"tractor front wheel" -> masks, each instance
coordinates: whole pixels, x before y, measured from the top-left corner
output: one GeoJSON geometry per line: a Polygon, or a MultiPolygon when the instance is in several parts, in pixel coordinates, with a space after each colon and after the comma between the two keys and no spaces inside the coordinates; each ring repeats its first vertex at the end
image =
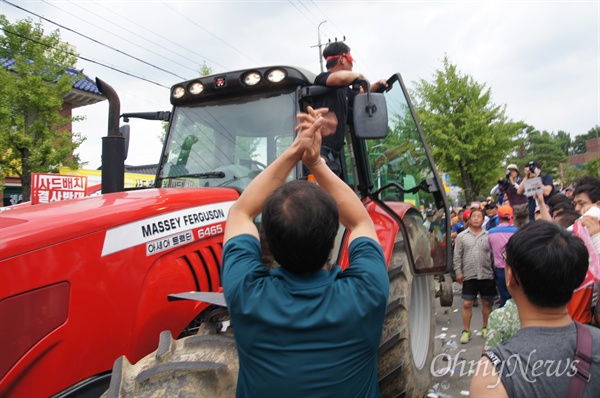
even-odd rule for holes
{"type": "Polygon", "coordinates": [[[403,238],[399,233],[394,246],[388,270],[390,281],[390,292],[379,351],[378,372],[381,397],[423,397],[427,394],[431,381],[431,374],[430,370],[434,347],[433,338],[435,330],[434,311],[434,282],[432,276],[414,276],[410,267],[403,238]]]}
{"type": "Polygon", "coordinates": [[[109,389],[102,397],[106,398],[127,397],[174,397],[185,398],[189,397],[224,398],[235,397],[239,365],[235,343],[232,335],[220,335],[216,334],[198,335],[179,340],[174,340],[169,331],[163,331],[160,336],[159,349],[132,366],[124,356],[116,359],[109,389]]]}

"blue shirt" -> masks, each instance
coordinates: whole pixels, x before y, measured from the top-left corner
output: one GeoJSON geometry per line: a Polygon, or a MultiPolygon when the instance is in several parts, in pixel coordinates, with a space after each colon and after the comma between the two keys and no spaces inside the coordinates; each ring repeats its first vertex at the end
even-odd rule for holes
{"type": "Polygon", "coordinates": [[[454,224],[454,225],[452,229],[452,232],[456,232],[459,233],[463,231],[464,229],[464,223],[461,219],[454,224]]]}
{"type": "Polygon", "coordinates": [[[488,230],[488,231],[495,227],[499,224],[499,220],[498,215],[495,216],[489,219],[485,226],[486,230],[488,230]]]}
{"type": "Polygon", "coordinates": [[[240,364],[236,397],[261,397],[270,396],[287,397],[379,397],[377,377],[377,350],[381,336],[389,289],[389,282],[382,248],[370,238],[356,238],[349,247],[350,265],[343,273],[338,265],[329,270],[320,270],[311,275],[299,276],[279,267],[270,271],[261,263],[261,248],[258,240],[250,235],[240,235],[229,240],[224,247],[223,258],[222,283],[232,321],[240,364]]]}

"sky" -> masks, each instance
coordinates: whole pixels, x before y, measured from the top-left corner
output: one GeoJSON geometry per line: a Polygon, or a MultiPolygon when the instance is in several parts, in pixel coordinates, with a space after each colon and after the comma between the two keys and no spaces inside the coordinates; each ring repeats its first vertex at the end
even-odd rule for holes
{"type": "MultiPolygon", "coordinates": [[[[82,0],[7,0],[25,10],[0,0],[0,11],[11,23],[27,18],[40,22],[47,33],[59,29],[62,40],[75,46],[81,57],[76,67],[93,79],[99,77],[116,89],[121,101],[121,113],[170,110],[169,89],[173,84],[197,77],[203,62],[215,73],[268,65],[289,65],[303,67],[316,73],[320,71],[318,43],[345,39],[356,61],[354,69],[373,81],[399,73],[409,88],[422,79],[431,81],[436,70],[442,70],[444,55],[463,73],[491,89],[493,104],[506,106],[506,114],[512,121],[523,121],[541,131],[565,131],[575,137],[600,124],[600,0],[586,1],[492,1],[479,0],[465,1],[365,1],[273,0],[269,1],[137,0],[100,1],[82,0]]],[[[87,120],[73,124],[73,129],[88,138],[77,151],[89,170],[101,166],[101,138],[107,134],[108,103],[104,102],[76,109],[73,114],[85,116],[87,120]]],[[[154,164],[159,161],[161,123],[132,119],[128,165],[154,164]]]]}

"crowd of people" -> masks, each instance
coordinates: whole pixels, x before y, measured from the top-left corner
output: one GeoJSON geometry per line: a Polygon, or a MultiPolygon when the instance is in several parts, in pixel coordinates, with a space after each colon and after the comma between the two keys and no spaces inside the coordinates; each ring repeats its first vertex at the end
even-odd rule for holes
{"type": "MultiPolygon", "coordinates": [[[[502,375],[503,367],[510,366],[504,360],[513,355],[521,355],[525,352],[503,351],[505,347],[519,347],[530,354],[537,349],[539,343],[521,344],[509,339],[516,334],[520,339],[540,331],[533,326],[556,326],[558,329],[544,329],[564,347],[563,353],[576,348],[578,330],[572,325],[581,324],[591,328],[595,350],[600,342],[600,304],[598,300],[598,280],[600,276],[600,265],[598,260],[600,249],[600,178],[586,176],[560,190],[555,188],[551,175],[543,173],[539,161],[530,161],[521,169],[515,164],[508,164],[504,178],[500,179],[487,198],[479,197],[468,206],[453,208],[450,213],[454,281],[461,284],[463,330],[460,337],[461,344],[469,344],[472,338],[471,325],[473,307],[481,303],[482,321],[481,330],[484,358],[481,363],[483,368],[493,366],[498,378],[473,379],[473,396],[486,396],[483,392],[501,396],[525,396],[551,390],[529,390],[521,385],[516,386],[502,375]],[[536,288],[524,287],[514,275],[515,262],[520,262],[521,271],[531,276],[535,270],[546,271],[545,275],[531,279],[541,285],[549,297],[568,286],[564,301],[537,302],[526,297],[536,288]],[[571,237],[586,250],[582,265],[585,269],[584,277],[563,274],[561,267],[575,267],[573,263],[559,264],[552,260],[560,258],[567,262],[568,257],[561,256],[573,249],[571,237]],[[504,389],[484,390],[480,388],[482,381],[504,384],[504,389]],[[549,322],[559,315],[568,317],[571,326],[560,330],[565,324],[549,322]],[[535,252],[540,251],[539,256],[523,262],[523,252],[535,252]],[[553,238],[542,242],[531,235],[543,232],[553,238]],[[523,318],[528,315],[542,323],[523,323],[523,318]],[[511,263],[510,248],[518,248],[519,252],[511,263]],[[522,297],[514,298],[515,291],[519,291],[522,297]],[[525,325],[533,327],[524,332],[525,325]]],[[[431,209],[423,211],[425,229],[432,235],[434,221],[445,223],[444,215],[431,209]]],[[[557,358],[538,350],[541,359],[551,361],[557,358]]],[[[585,396],[596,396],[599,387],[589,387],[585,396]],[[597,392],[589,395],[588,390],[597,392]]],[[[596,369],[598,358],[594,357],[592,369],[596,369]]],[[[564,380],[553,379],[552,383],[564,384],[564,380]]],[[[551,396],[568,396],[561,394],[551,396]]]]}
{"type": "Polygon", "coordinates": [[[584,281],[589,268],[589,251],[582,240],[555,222],[540,220],[521,226],[509,240],[506,246],[506,284],[515,305],[503,307],[497,324],[501,332],[500,339],[493,340],[497,345],[489,341],[471,381],[470,396],[475,397],[600,397],[600,329],[574,321],[567,307],[575,291],[584,281]]]}
{"type": "Polygon", "coordinates": [[[539,161],[529,161],[523,169],[523,179],[517,165],[511,163],[506,170],[506,178],[499,180],[488,198],[472,203],[467,209],[457,208],[451,212],[454,270],[456,281],[462,284],[462,308],[463,330],[460,341],[464,345],[470,343],[472,308],[480,297],[482,305],[483,356],[471,385],[471,396],[596,396],[600,396],[600,310],[598,299],[600,236],[600,178],[587,176],[561,190],[556,190],[551,177],[542,173],[539,161]],[[569,383],[570,378],[550,377],[552,369],[536,373],[535,365],[572,360],[581,339],[579,325],[590,332],[589,366],[582,371],[573,364],[574,379],[591,372],[595,378],[581,395],[569,383]],[[515,378],[516,365],[521,369],[515,378]]]}

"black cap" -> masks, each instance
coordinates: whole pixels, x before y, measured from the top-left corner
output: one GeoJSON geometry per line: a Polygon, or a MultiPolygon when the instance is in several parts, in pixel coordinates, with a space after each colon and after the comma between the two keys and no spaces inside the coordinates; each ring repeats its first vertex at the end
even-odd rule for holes
{"type": "Polygon", "coordinates": [[[486,204],[485,208],[487,209],[496,208],[497,206],[497,202],[495,201],[490,201],[490,202],[486,204]]]}

